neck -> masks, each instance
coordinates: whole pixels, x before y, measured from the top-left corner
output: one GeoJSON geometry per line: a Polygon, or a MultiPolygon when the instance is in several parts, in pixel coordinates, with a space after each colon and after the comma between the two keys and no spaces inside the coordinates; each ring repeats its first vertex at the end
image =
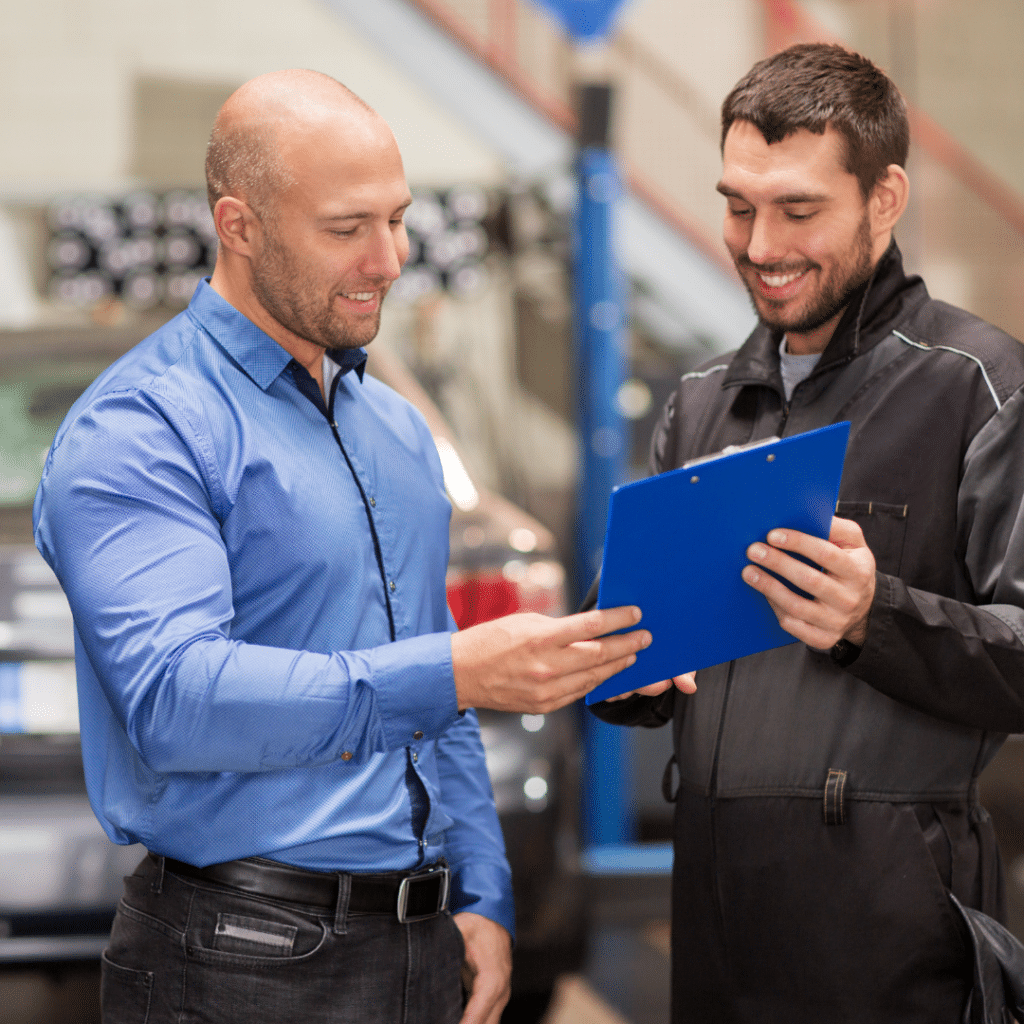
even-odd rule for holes
{"type": "Polygon", "coordinates": [[[796,333],[786,332],[787,352],[796,355],[820,354],[824,351],[832,337],[845,311],[845,307],[826,323],[811,331],[803,333],[796,333]]]}

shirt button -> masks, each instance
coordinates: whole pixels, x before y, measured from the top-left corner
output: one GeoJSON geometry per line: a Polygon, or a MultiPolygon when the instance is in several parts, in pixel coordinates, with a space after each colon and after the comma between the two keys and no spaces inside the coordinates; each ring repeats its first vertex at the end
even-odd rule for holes
{"type": "Polygon", "coordinates": [[[396,592],[396,584],[393,580],[389,582],[389,587],[392,592],[396,592]]]}
{"type": "Polygon", "coordinates": [[[412,759],[414,763],[418,763],[418,754],[417,752],[413,752],[412,757],[412,759]]]}
{"type": "Polygon", "coordinates": [[[344,751],[341,756],[341,759],[346,762],[351,760],[353,756],[352,752],[348,751],[344,751]]]}
{"type": "Polygon", "coordinates": [[[422,740],[425,734],[420,730],[418,730],[413,733],[414,740],[422,740]]]}
{"type": "Polygon", "coordinates": [[[375,498],[371,497],[369,499],[371,507],[376,507],[376,502],[375,498]]]}

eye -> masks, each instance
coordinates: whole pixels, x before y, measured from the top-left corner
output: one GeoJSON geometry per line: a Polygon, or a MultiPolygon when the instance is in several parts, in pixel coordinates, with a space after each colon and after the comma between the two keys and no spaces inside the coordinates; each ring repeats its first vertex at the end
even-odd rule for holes
{"type": "Polygon", "coordinates": [[[738,218],[746,217],[752,214],[752,209],[749,207],[735,207],[729,206],[729,215],[738,218]]]}
{"type": "Polygon", "coordinates": [[[799,222],[805,222],[814,217],[817,211],[786,210],[786,216],[790,221],[799,222]]]}

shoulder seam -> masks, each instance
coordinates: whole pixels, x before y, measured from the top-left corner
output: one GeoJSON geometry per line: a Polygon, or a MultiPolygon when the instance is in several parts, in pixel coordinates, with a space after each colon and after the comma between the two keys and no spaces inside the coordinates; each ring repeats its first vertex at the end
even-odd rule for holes
{"type": "Polygon", "coordinates": [[[893,330],[893,335],[906,344],[923,351],[937,350],[946,351],[960,355],[972,361],[979,367],[997,410],[1001,410],[1002,406],[984,363],[975,355],[948,345],[932,345],[914,341],[898,331],[893,330]]]}

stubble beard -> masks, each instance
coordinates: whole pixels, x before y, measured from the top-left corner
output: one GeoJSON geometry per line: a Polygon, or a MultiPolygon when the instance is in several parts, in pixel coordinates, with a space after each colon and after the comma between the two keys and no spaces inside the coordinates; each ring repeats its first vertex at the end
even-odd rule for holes
{"type": "Polygon", "coordinates": [[[270,224],[264,221],[263,228],[264,246],[260,258],[251,261],[252,287],[257,300],[272,318],[292,333],[327,350],[332,349],[358,348],[369,344],[379,331],[381,309],[353,324],[345,322],[332,308],[333,295],[328,297],[326,304],[321,301],[316,290],[308,285],[309,276],[302,273],[298,261],[279,240],[270,224]]]}
{"type": "MultiPolygon", "coordinates": [[[[855,240],[848,259],[835,266],[831,274],[820,284],[818,293],[805,310],[789,317],[772,314],[772,304],[756,292],[756,286],[750,284],[742,269],[777,273],[796,268],[768,265],[755,266],[744,252],[734,260],[750,296],[753,307],[761,323],[772,330],[795,334],[805,334],[820,328],[844,310],[857,290],[865,284],[873,272],[871,235],[869,218],[866,210],[857,230],[855,240]]],[[[816,264],[811,264],[811,269],[822,269],[816,264]]]]}

